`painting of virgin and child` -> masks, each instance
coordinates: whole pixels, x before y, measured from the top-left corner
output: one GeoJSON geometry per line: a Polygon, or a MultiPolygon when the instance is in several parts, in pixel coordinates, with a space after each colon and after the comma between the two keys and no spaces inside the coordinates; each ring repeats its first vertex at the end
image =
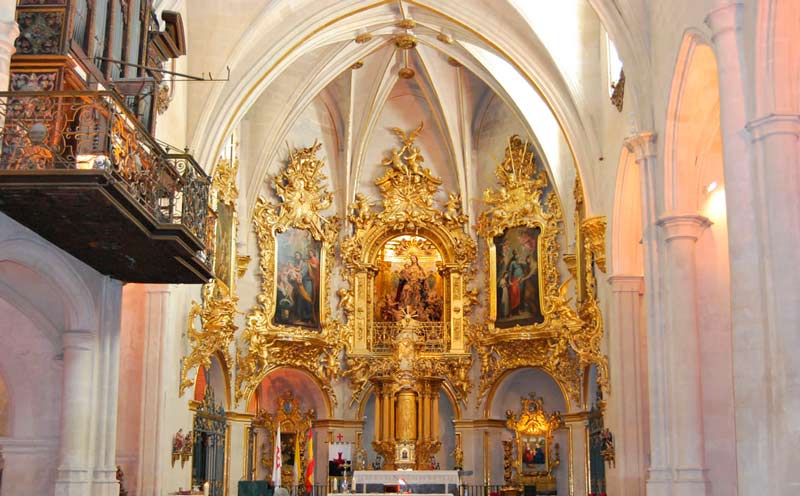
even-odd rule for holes
{"type": "Polygon", "coordinates": [[[320,274],[321,242],[313,239],[309,231],[297,229],[290,229],[276,235],[276,302],[273,324],[308,327],[316,330],[320,330],[320,274]]]}
{"type": "Polygon", "coordinates": [[[541,233],[541,227],[522,227],[509,228],[500,236],[494,238],[496,250],[496,275],[497,310],[495,325],[499,327],[509,327],[517,325],[529,325],[545,321],[541,311],[539,273],[538,240],[541,233]]]}

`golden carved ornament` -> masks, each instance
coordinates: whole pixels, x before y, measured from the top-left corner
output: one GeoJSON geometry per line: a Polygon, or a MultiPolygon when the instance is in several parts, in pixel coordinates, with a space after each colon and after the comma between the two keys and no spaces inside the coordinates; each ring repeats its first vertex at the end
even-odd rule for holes
{"type": "Polygon", "coordinates": [[[197,368],[199,373],[201,368],[209,368],[211,364],[211,356],[219,350],[223,355],[229,371],[233,362],[229,350],[234,338],[234,334],[238,328],[233,321],[234,317],[237,312],[236,304],[238,299],[235,295],[230,295],[227,288],[223,285],[217,286],[215,280],[203,286],[201,303],[192,301],[189,313],[187,333],[190,349],[189,355],[183,358],[181,370],[181,380],[178,393],[182,395],[195,381],[188,375],[191,370],[197,368]],[[196,327],[198,319],[201,326],[196,327]]]}
{"type": "Polygon", "coordinates": [[[400,21],[399,21],[395,24],[397,28],[406,29],[412,29],[416,27],[416,22],[412,19],[404,19],[400,21]]]}
{"type": "Polygon", "coordinates": [[[396,47],[405,50],[411,49],[415,48],[418,42],[417,38],[410,34],[403,34],[395,37],[394,42],[396,47]]]}
{"type": "MultiPolygon", "coordinates": [[[[472,389],[472,382],[469,376],[473,361],[472,355],[450,355],[419,353],[415,358],[411,375],[417,377],[445,377],[452,387],[457,399],[465,405],[472,389]]],[[[353,406],[356,402],[361,400],[363,393],[371,378],[378,376],[397,376],[399,364],[395,357],[390,355],[353,355],[347,357],[346,363],[347,367],[342,373],[343,377],[349,378],[353,392],[348,406],[353,406]]]]}
{"type": "Polygon", "coordinates": [[[247,270],[247,268],[252,258],[248,255],[238,255],[236,260],[237,264],[237,277],[240,278],[244,276],[247,270]]]}
{"type": "MultiPolygon", "coordinates": [[[[275,413],[268,413],[264,408],[260,408],[251,422],[251,429],[263,428],[266,432],[261,460],[262,467],[269,470],[273,467],[274,443],[278,426],[280,425],[282,437],[287,434],[292,434],[299,437],[298,442],[301,453],[295,453],[295,461],[300,461],[301,465],[298,473],[305,474],[307,458],[304,454],[307,446],[308,432],[316,418],[316,411],[312,407],[304,412],[301,410],[300,399],[295,397],[291,391],[285,391],[277,397],[275,413]]],[[[292,468],[287,459],[282,466],[282,479],[291,480],[292,476],[292,468]]]]}
{"type": "Polygon", "coordinates": [[[357,35],[354,40],[357,44],[361,44],[366,43],[372,40],[374,36],[370,33],[365,32],[357,35]]]}
{"type": "Polygon", "coordinates": [[[601,271],[606,273],[605,236],[607,222],[605,216],[597,216],[582,220],[581,224],[582,236],[584,242],[585,254],[591,257],[601,271]]]}
{"type": "Polygon", "coordinates": [[[447,290],[442,322],[423,324],[441,326],[444,334],[440,349],[435,352],[424,348],[423,342],[416,351],[413,373],[418,376],[445,377],[460,401],[465,403],[472,387],[469,376],[472,360],[467,338],[469,324],[467,316],[477,299],[477,291],[468,287],[474,275],[473,264],[477,253],[476,243],[466,232],[467,217],[463,214],[460,195],[450,194],[442,209],[434,207],[434,195],[438,192],[442,181],[423,166],[424,158],[414,142],[424,128],[422,124],[408,134],[397,128],[393,129],[403,146],[393,150],[381,163],[388,169],[376,182],[382,196],[381,209],[363,193],[356,194],[347,217],[353,228],[353,234],[342,242],[341,249],[345,277],[350,287],[340,291],[339,307],[347,322],[341,336],[347,336],[347,368],[342,375],[350,379],[352,387],[351,405],[361,398],[370,378],[382,375],[390,375],[397,371],[398,361],[392,354],[375,353],[375,279],[382,266],[381,254],[387,242],[405,235],[418,240],[400,241],[396,249],[419,253],[429,250],[437,250],[442,258],[438,271],[447,290]]]}
{"type": "Polygon", "coordinates": [[[220,159],[214,170],[211,187],[212,191],[216,196],[216,200],[224,203],[228,205],[234,205],[238,197],[238,189],[236,185],[236,178],[239,166],[238,159],[232,162],[226,159],[220,159]]]}
{"type": "MultiPolygon", "coordinates": [[[[235,331],[239,328],[233,323],[237,308],[238,298],[233,287],[218,279],[214,279],[202,288],[202,302],[192,301],[187,324],[187,336],[190,349],[189,353],[182,361],[179,394],[181,395],[194,383],[188,374],[195,368],[209,368],[211,357],[218,350],[224,358],[227,370],[231,370],[232,360],[229,346],[233,341],[235,331]],[[196,327],[198,320],[200,325],[196,327]]],[[[238,191],[236,185],[236,177],[238,170],[238,161],[231,162],[225,159],[220,159],[215,167],[211,185],[210,209],[215,212],[220,203],[227,205],[233,212],[231,230],[234,237],[236,233],[236,202],[238,198],[238,191]]],[[[223,249],[217,245],[215,239],[215,249],[223,249]]],[[[235,240],[231,241],[231,248],[235,246],[235,240]]],[[[213,238],[217,237],[212,233],[213,238]]]]}
{"type": "Polygon", "coordinates": [[[537,396],[533,393],[529,393],[528,398],[521,397],[522,408],[518,416],[511,410],[506,410],[506,427],[514,432],[514,443],[516,447],[516,459],[514,464],[518,475],[518,482],[526,483],[535,481],[545,483],[552,482],[552,473],[560,464],[557,445],[553,444],[553,432],[564,426],[563,419],[558,411],[548,414],[544,411],[542,398],[537,396]],[[537,448],[542,448],[545,460],[543,470],[530,470],[524,464],[526,455],[533,456],[532,448],[529,444],[532,438],[545,438],[545,446],[538,445],[537,448]]]}
{"type": "Polygon", "coordinates": [[[436,37],[437,40],[448,45],[453,43],[454,41],[452,37],[448,34],[441,32],[436,37]]]}
{"type": "Polygon", "coordinates": [[[168,84],[161,84],[158,88],[156,95],[156,110],[158,115],[164,114],[168,109],[172,99],[172,92],[168,84]]]}
{"type": "Polygon", "coordinates": [[[330,275],[333,270],[333,248],[338,237],[339,221],[337,217],[324,217],[321,213],[332,204],[332,194],[323,186],[326,178],[322,173],[324,162],[315,156],[322,144],[316,143],[310,147],[290,152],[289,163],[272,181],[275,191],[281,202],[276,206],[260,196],[255,206],[253,220],[258,240],[262,286],[255,305],[248,313],[242,339],[247,352],[237,351],[236,399],[249,396],[268,372],[277,367],[286,366],[306,370],[316,378],[335,406],[337,402],[332,383],[339,378],[339,355],[347,337],[341,325],[329,318],[331,313],[328,302],[330,287],[330,275]],[[306,230],[314,240],[321,242],[321,255],[319,259],[319,328],[275,324],[273,320],[277,302],[276,243],[277,235],[290,229],[306,230]]]}
{"type": "MultiPolygon", "coordinates": [[[[477,349],[481,362],[481,382],[478,394],[479,403],[507,371],[525,367],[542,368],[556,379],[576,405],[580,404],[586,367],[595,364],[598,368],[598,381],[607,390],[606,361],[599,348],[603,333],[602,317],[594,299],[581,304],[580,310],[573,308],[567,295],[570,280],[562,282],[558,267],[563,217],[561,207],[555,192],[550,188],[547,173],[536,165],[532,148],[518,136],[512,136],[496,172],[500,188],[484,191],[485,211],[479,216],[476,228],[487,244],[487,288],[488,300],[486,320],[488,328],[484,331],[478,328],[471,329],[470,340],[477,349]],[[541,228],[537,243],[538,260],[539,300],[543,322],[496,328],[498,291],[497,286],[497,253],[494,239],[514,227],[541,228]]],[[[576,184],[576,197],[582,203],[582,193],[576,184]]]]}

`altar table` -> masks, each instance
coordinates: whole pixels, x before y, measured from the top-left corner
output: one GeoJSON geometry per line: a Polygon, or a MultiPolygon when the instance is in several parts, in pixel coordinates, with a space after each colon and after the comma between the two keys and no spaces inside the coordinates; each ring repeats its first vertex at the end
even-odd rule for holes
{"type": "Polygon", "coordinates": [[[418,470],[398,471],[372,470],[370,471],[354,471],[352,481],[352,487],[356,494],[378,493],[387,494],[392,493],[383,493],[383,485],[397,485],[402,480],[413,493],[433,495],[454,494],[458,492],[459,482],[458,470],[418,470]]]}

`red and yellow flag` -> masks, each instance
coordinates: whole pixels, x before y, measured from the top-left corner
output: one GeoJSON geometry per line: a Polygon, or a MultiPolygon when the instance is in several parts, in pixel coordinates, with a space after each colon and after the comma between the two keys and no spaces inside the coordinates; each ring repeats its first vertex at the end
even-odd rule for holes
{"type": "Polygon", "coordinates": [[[310,494],[312,491],[314,480],[314,459],[313,436],[313,429],[309,427],[308,438],[306,449],[307,457],[307,462],[305,478],[305,483],[306,493],[310,494]]]}

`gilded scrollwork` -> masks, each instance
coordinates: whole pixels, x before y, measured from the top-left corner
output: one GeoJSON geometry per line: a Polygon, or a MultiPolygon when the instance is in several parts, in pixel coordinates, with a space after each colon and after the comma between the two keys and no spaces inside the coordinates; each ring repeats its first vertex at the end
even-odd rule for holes
{"type": "Polygon", "coordinates": [[[262,196],[256,201],[253,218],[260,254],[259,267],[262,285],[256,304],[249,312],[246,319],[246,327],[242,336],[247,353],[237,350],[237,365],[236,394],[238,400],[252,392],[267,373],[276,367],[287,366],[304,369],[317,378],[332,402],[337,404],[333,384],[339,377],[339,356],[346,332],[339,323],[332,319],[328,299],[333,262],[333,248],[338,237],[339,220],[336,216],[326,217],[321,213],[331,206],[333,195],[324,187],[326,178],[322,172],[324,162],[316,156],[322,144],[316,143],[310,147],[292,150],[288,165],[271,182],[280,202],[275,205],[262,196]],[[319,256],[310,249],[304,268],[287,265],[285,277],[279,281],[277,240],[279,235],[290,230],[297,230],[310,235],[310,243],[319,243],[319,256]],[[281,303],[291,302],[293,298],[286,286],[296,292],[294,300],[304,299],[306,306],[302,310],[305,321],[285,319],[278,306],[279,292],[283,292],[281,303]]]}
{"type": "Polygon", "coordinates": [[[209,201],[209,209],[217,214],[215,224],[224,222],[228,224],[213,226],[216,232],[213,236],[215,253],[215,270],[217,277],[202,287],[202,302],[192,301],[188,317],[187,336],[190,349],[189,354],[182,359],[179,394],[183,394],[193,383],[193,378],[189,377],[191,370],[211,367],[211,355],[218,352],[223,356],[227,370],[231,370],[233,361],[230,350],[237,327],[234,323],[238,299],[232,279],[220,275],[228,272],[234,257],[236,225],[236,203],[238,196],[236,181],[238,162],[220,159],[215,167],[211,185],[211,193],[209,201]],[[224,216],[218,215],[223,208],[229,213],[224,216]]]}
{"type": "Polygon", "coordinates": [[[189,314],[187,332],[188,341],[191,349],[189,354],[182,359],[181,378],[179,389],[180,396],[194,383],[193,378],[188,376],[192,369],[210,368],[211,364],[211,356],[217,351],[221,352],[225,360],[228,371],[231,365],[230,345],[238,328],[233,321],[236,310],[237,296],[229,294],[228,289],[223,285],[217,286],[214,280],[203,286],[201,303],[192,300],[189,314]],[[197,320],[201,325],[196,327],[197,320]]]}
{"type": "MultiPolygon", "coordinates": [[[[572,298],[568,297],[569,280],[562,282],[558,266],[563,219],[562,209],[556,193],[550,188],[547,172],[536,164],[532,147],[517,136],[511,136],[503,160],[497,167],[498,188],[485,191],[483,197],[486,208],[480,215],[476,227],[478,234],[487,241],[487,330],[475,329],[471,331],[471,340],[476,348],[481,362],[481,381],[478,393],[479,403],[507,371],[525,367],[541,368],[553,376],[576,405],[580,404],[585,369],[592,364],[598,366],[598,380],[607,388],[607,362],[599,347],[603,334],[602,317],[592,288],[592,297],[580,302],[577,309],[571,306],[572,298]],[[534,274],[538,279],[540,319],[507,319],[500,325],[502,317],[509,315],[508,292],[513,296],[514,285],[534,274]],[[516,252],[499,254],[498,240],[504,240],[507,232],[523,227],[535,233],[535,244],[531,242],[528,266],[536,259],[537,268],[518,269],[515,277],[513,264],[520,265],[516,252]]],[[[584,243],[579,249],[591,254],[600,254],[603,245],[597,236],[604,231],[604,222],[595,217],[582,231],[584,243]]],[[[583,194],[580,184],[576,184],[576,203],[583,204],[583,194]]],[[[605,260],[603,256],[595,255],[593,260],[605,260]]],[[[518,306],[520,290],[516,289],[518,306]]]]}

